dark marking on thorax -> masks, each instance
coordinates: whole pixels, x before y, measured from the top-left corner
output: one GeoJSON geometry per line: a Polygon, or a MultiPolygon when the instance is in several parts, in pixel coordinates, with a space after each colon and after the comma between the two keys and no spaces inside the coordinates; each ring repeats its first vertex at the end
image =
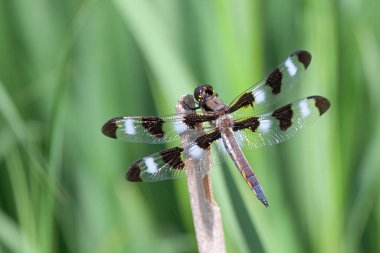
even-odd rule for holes
{"type": "Polygon", "coordinates": [[[214,96],[208,98],[202,106],[202,108],[206,111],[210,111],[215,112],[216,115],[221,115],[225,114],[229,111],[227,106],[225,105],[221,99],[214,95],[214,96]]]}

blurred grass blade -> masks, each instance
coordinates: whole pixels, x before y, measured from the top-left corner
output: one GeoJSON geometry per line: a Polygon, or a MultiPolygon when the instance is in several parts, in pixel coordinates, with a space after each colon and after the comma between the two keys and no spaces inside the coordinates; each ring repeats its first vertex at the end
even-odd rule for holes
{"type": "Polygon", "coordinates": [[[21,143],[25,143],[26,139],[26,132],[25,125],[20,114],[19,114],[18,110],[16,106],[12,100],[3,84],[0,79],[0,112],[9,125],[15,135],[20,142],[21,143]]]}
{"type": "MultiPolygon", "coordinates": [[[[157,94],[170,104],[173,109],[177,99],[170,95],[174,94],[181,95],[185,90],[192,91],[191,85],[196,83],[188,68],[181,58],[174,36],[170,34],[167,28],[169,24],[165,24],[159,10],[155,7],[153,3],[145,0],[137,1],[133,1],[113,0],[126,23],[136,39],[154,74],[159,81],[157,84],[161,87],[161,90],[157,90],[157,94]],[[169,90],[172,92],[160,92],[165,90],[169,90]]],[[[177,5],[173,2],[173,6],[177,5]]]]}
{"type": "Polygon", "coordinates": [[[14,222],[8,217],[0,210],[0,240],[4,246],[12,252],[25,253],[38,253],[39,251],[33,247],[33,244],[24,237],[22,233],[19,229],[17,224],[14,222]]]}

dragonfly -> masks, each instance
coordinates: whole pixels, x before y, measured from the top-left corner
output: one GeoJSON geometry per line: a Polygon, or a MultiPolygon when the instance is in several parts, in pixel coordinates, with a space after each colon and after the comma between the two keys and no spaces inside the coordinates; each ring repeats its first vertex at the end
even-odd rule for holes
{"type": "MultiPolygon", "coordinates": [[[[280,143],[287,140],[300,130],[311,124],[328,110],[330,106],[329,100],[321,96],[310,96],[293,102],[271,111],[270,107],[274,105],[287,95],[298,82],[300,77],[308,67],[311,61],[311,54],[304,50],[299,50],[292,53],[275,68],[266,78],[247,89],[238,96],[228,105],[222,101],[211,85],[203,83],[194,90],[194,101],[198,106],[190,113],[178,114],[161,117],[157,116],[128,116],[112,118],[103,125],[102,133],[109,137],[130,142],[157,144],[166,143],[179,140],[181,135],[192,134],[192,139],[180,145],[145,157],[133,163],[126,174],[127,181],[136,182],[152,182],[183,177],[188,173],[187,165],[190,160],[203,160],[207,150],[213,150],[227,152],[249,187],[259,200],[267,207],[269,206],[267,198],[259,181],[242,151],[242,147],[253,149],[280,143]],[[200,127],[203,131],[195,132],[200,127]]],[[[195,169],[195,173],[203,172],[207,167],[200,161],[195,169]]]]}

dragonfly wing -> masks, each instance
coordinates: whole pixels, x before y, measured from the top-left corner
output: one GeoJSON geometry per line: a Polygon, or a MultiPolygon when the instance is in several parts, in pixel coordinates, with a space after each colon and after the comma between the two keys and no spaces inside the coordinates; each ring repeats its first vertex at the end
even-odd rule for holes
{"type": "Polygon", "coordinates": [[[193,141],[185,143],[185,144],[156,153],[137,161],[131,165],[126,175],[126,180],[134,182],[145,182],[160,181],[182,177],[186,175],[188,168],[187,164],[192,159],[197,160],[196,166],[191,168],[196,169],[195,173],[201,173],[211,166],[207,164],[208,160],[204,158],[206,151],[210,150],[211,144],[221,138],[220,132],[217,130],[213,130],[198,137],[193,141]]]}
{"type": "Polygon", "coordinates": [[[292,53],[281,63],[263,80],[249,88],[232,101],[229,107],[231,113],[235,112],[236,117],[245,113],[252,114],[254,108],[255,113],[263,111],[276,103],[287,95],[297,82],[299,78],[308,67],[311,61],[311,54],[306,51],[300,50],[292,53]]]}
{"type": "Polygon", "coordinates": [[[179,134],[187,133],[185,132],[193,129],[197,126],[205,126],[207,129],[207,122],[216,119],[215,115],[209,114],[189,113],[191,114],[179,114],[162,117],[154,116],[142,116],[122,117],[118,117],[111,119],[104,124],[102,128],[103,134],[109,137],[126,141],[133,142],[157,144],[171,142],[179,139],[179,134]]]}
{"type": "Polygon", "coordinates": [[[329,109],[330,103],[326,98],[319,96],[312,96],[296,101],[280,108],[272,112],[263,114],[256,117],[249,117],[237,120],[236,120],[233,128],[239,141],[244,145],[248,144],[249,148],[254,149],[279,143],[289,139],[300,130],[306,127],[316,120],[329,109]]]}

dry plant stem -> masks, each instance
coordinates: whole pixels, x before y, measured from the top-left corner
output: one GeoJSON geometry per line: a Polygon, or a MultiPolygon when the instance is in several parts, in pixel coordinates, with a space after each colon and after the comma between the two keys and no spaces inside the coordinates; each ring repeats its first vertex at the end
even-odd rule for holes
{"type": "MultiPolygon", "coordinates": [[[[201,159],[208,159],[201,163],[210,165],[204,173],[196,173],[196,168],[200,161],[192,160],[187,164],[187,179],[193,218],[198,246],[199,253],[211,253],[216,252],[221,253],[226,252],[222,222],[220,210],[215,201],[213,195],[211,181],[209,175],[209,171],[211,164],[211,152],[208,151],[206,155],[201,159]]],[[[186,108],[194,108],[194,101],[193,96],[188,95],[186,96],[181,96],[176,109],[177,114],[189,113],[195,112],[186,108]]],[[[181,142],[185,143],[191,140],[194,135],[186,133],[181,135],[181,142]]],[[[200,128],[195,131],[202,131],[202,129],[200,128]]]]}

